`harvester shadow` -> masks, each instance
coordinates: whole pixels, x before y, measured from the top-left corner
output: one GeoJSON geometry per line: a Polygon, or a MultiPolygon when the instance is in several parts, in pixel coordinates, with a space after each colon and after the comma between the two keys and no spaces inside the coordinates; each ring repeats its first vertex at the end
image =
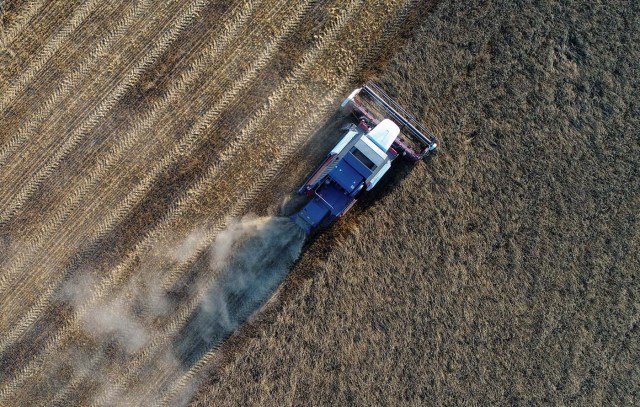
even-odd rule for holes
{"type": "Polygon", "coordinates": [[[367,210],[390,194],[402,183],[405,178],[409,176],[416,166],[421,165],[428,165],[432,156],[428,156],[421,161],[414,162],[401,158],[397,158],[394,162],[391,168],[372,190],[362,194],[355,208],[357,213],[367,210]]]}

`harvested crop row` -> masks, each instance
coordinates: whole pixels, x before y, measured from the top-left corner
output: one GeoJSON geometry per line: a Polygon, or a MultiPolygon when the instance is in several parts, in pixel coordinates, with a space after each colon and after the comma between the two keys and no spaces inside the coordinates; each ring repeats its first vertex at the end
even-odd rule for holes
{"type": "MultiPolygon", "coordinates": [[[[34,140],[34,132],[38,132],[42,143],[49,137],[65,134],[69,128],[57,131],[53,128],[37,126],[52,115],[57,103],[64,105],[70,102],[60,102],[60,98],[70,95],[75,96],[88,92],[90,84],[83,84],[81,80],[98,76],[107,64],[103,61],[109,54],[122,47],[114,48],[126,35],[127,25],[144,14],[149,3],[142,2],[127,10],[122,18],[112,25],[107,25],[102,32],[94,32],[88,33],[81,30],[76,34],[83,38],[100,38],[101,40],[97,45],[89,41],[76,40],[79,44],[74,52],[68,51],[59,56],[48,58],[44,55],[40,55],[38,60],[43,63],[37,63],[14,85],[29,84],[29,89],[37,89],[37,92],[23,92],[20,99],[9,108],[11,115],[4,128],[11,136],[0,150],[0,166],[3,166],[23,143],[34,140]],[[45,63],[46,69],[35,79],[28,73],[45,63]]],[[[7,216],[12,216],[22,203],[18,202],[13,204],[14,210],[5,214],[1,222],[7,222],[7,216]]],[[[82,115],[74,115],[74,111],[67,111],[63,113],[64,118],[80,118],[82,115]]],[[[100,21],[104,21],[98,16],[93,17],[100,21]]],[[[55,145],[49,144],[53,150],[55,145]]]]}
{"type": "Polygon", "coordinates": [[[16,18],[15,23],[8,31],[2,43],[3,52],[7,58],[3,64],[3,68],[0,72],[0,90],[5,91],[27,67],[34,55],[44,47],[52,36],[56,34],[61,27],[72,15],[73,10],[80,6],[81,1],[59,1],[46,5],[44,0],[29,1],[16,18]]]}
{"type": "Polygon", "coordinates": [[[17,1],[14,1],[13,4],[3,4],[0,8],[0,42],[3,48],[12,42],[15,37],[21,33],[25,26],[31,23],[34,16],[39,15],[43,5],[44,5],[44,0],[39,0],[37,1],[26,1],[25,4],[16,5],[17,1]]]}
{"type": "MultiPolygon", "coordinates": [[[[195,16],[201,7],[205,5],[205,1],[201,1],[196,7],[189,7],[181,17],[175,26],[163,35],[150,53],[146,54],[143,58],[127,76],[124,80],[124,83],[119,83],[116,88],[114,98],[109,100],[105,100],[99,107],[94,110],[91,118],[85,122],[83,126],[69,136],[61,147],[43,166],[38,169],[36,175],[29,180],[20,190],[3,213],[3,216],[8,216],[20,206],[29,196],[35,189],[43,179],[51,175],[67,154],[87,131],[95,125],[101,117],[105,115],[116,102],[117,98],[123,94],[126,90],[137,78],[140,74],[162,51],[168,47],[179,31],[185,27],[189,20],[195,16]]],[[[3,275],[1,281],[0,286],[3,287],[7,281],[11,280],[10,276],[3,275]]]]}
{"type": "Polygon", "coordinates": [[[14,35],[37,14],[43,4],[43,1],[13,0],[9,2],[3,2],[2,6],[0,6],[0,32],[2,36],[1,39],[9,39],[14,35]]]}
{"type": "Polygon", "coordinates": [[[207,0],[195,0],[182,10],[178,5],[159,10],[161,18],[140,20],[143,25],[133,32],[133,38],[122,38],[124,47],[116,48],[118,53],[110,56],[109,60],[98,66],[98,73],[87,78],[89,83],[81,82],[73,95],[68,93],[71,89],[63,89],[67,97],[57,101],[58,93],[54,93],[48,103],[56,102],[51,111],[41,111],[18,132],[7,149],[11,151],[30,138],[32,142],[21,147],[20,154],[28,154],[34,161],[26,163],[14,154],[8,154],[2,171],[3,188],[0,195],[0,202],[6,206],[0,217],[0,221],[4,221],[15,212],[34,191],[46,177],[50,176],[60,163],[75,146],[94,129],[140,77],[143,71],[151,65],[171,44],[202,10],[207,5],[207,0]],[[160,36],[152,45],[143,41],[150,36],[160,36]],[[39,131],[41,136],[34,142],[30,135],[35,131],[39,131]],[[47,163],[43,166],[39,164],[43,161],[47,163]],[[67,135],[63,139],[60,134],[67,135]]]}
{"type": "MultiPolygon", "coordinates": [[[[284,94],[281,92],[277,93],[281,96],[280,97],[284,94]]],[[[130,257],[130,259],[135,259],[135,256],[131,256],[133,257],[130,257]]],[[[260,116],[260,117],[264,117],[264,114],[263,114],[261,115],[260,116]]],[[[325,44],[328,46],[329,44],[330,43],[325,44]]]]}
{"type": "MultiPolygon", "coordinates": [[[[18,260],[31,260],[26,264],[18,262],[15,267],[9,266],[7,270],[13,270],[14,274],[20,272],[30,265],[37,268],[46,264],[36,257],[29,258],[40,246],[47,245],[49,256],[62,249],[61,262],[68,257],[68,250],[76,248],[81,242],[68,239],[78,238],[76,231],[88,228],[97,232],[90,240],[97,241],[124,217],[135,204],[136,200],[140,200],[151,186],[158,173],[166,168],[169,163],[187,155],[200,139],[201,132],[195,131],[185,137],[167,153],[162,150],[145,152],[145,148],[153,147],[166,149],[172,145],[173,137],[171,126],[176,117],[165,109],[164,111],[154,109],[153,113],[166,123],[154,123],[162,132],[156,133],[157,143],[146,143],[143,136],[152,130],[149,117],[144,117],[129,134],[125,135],[123,142],[117,145],[116,152],[126,153],[125,147],[135,141],[141,145],[128,151],[152,157],[165,154],[165,157],[158,161],[131,163],[132,173],[147,172],[146,177],[131,191],[131,180],[119,178],[115,180],[108,178],[103,181],[107,184],[94,186],[95,177],[109,175],[113,165],[120,157],[112,151],[97,167],[96,172],[89,175],[81,190],[72,193],[73,201],[72,206],[66,205],[62,208],[63,213],[58,212],[53,218],[53,223],[45,224],[36,237],[35,244],[31,244],[18,260]],[[90,194],[99,192],[103,197],[102,201],[86,202],[80,209],[74,206],[87,192],[88,185],[94,187],[90,194]],[[63,229],[58,228],[72,211],[76,217],[65,224],[63,229]],[[49,234],[55,233],[50,241],[40,242],[44,233],[49,234]],[[135,168],[135,164],[153,166],[153,169],[135,168]],[[167,137],[164,143],[158,136],[163,134],[167,137]],[[109,213],[101,213],[100,209],[107,209],[109,213]],[[114,201],[109,205],[105,205],[110,199],[114,201]]],[[[277,43],[265,47],[265,56],[257,59],[250,71],[239,76],[235,86],[246,86],[250,81],[251,77],[271,53],[277,43]]],[[[218,114],[222,104],[231,99],[238,93],[233,87],[224,94],[212,96],[209,100],[216,101],[211,114],[218,114]]],[[[183,93],[186,81],[192,82],[198,78],[194,69],[189,69],[188,74],[178,82],[176,97],[190,98],[190,93],[183,93]]],[[[228,68],[230,66],[237,67],[231,59],[229,64],[205,64],[209,58],[200,58],[197,63],[199,69],[207,66],[228,68]]],[[[36,271],[32,276],[49,285],[50,291],[56,289],[50,279],[42,279],[42,274],[51,275],[36,271]]],[[[212,72],[203,74],[214,81],[207,82],[215,88],[219,87],[212,72]]],[[[229,30],[225,29],[222,39],[229,38],[235,34],[234,29],[229,30]]],[[[203,55],[217,55],[220,50],[216,47],[208,50],[203,55]]],[[[46,265],[50,269],[56,266],[55,260],[50,257],[46,265]]],[[[238,23],[245,21],[246,13],[240,9],[241,14],[238,23]]],[[[192,110],[188,105],[178,99],[178,104],[185,104],[185,112],[192,110]]],[[[33,279],[20,285],[31,287],[34,283],[33,279]]],[[[237,47],[227,47],[227,52],[237,51],[237,47]]],[[[34,316],[31,311],[26,321],[32,321],[34,316]]],[[[47,301],[50,296],[46,295],[40,301],[47,301]]],[[[199,85],[203,93],[201,77],[199,85]]],[[[35,307],[41,310],[42,306],[35,307]]]]}
{"type": "MultiPolygon", "coordinates": [[[[240,134],[245,134],[244,138],[253,133],[252,128],[264,134],[269,134],[278,135],[278,137],[283,137],[287,135],[286,127],[293,117],[298,113],[292,112],[278,119],[277,124],[273,123],[268,125],[267,130],[259,130],[261,126],[258,126],[261,121],[265,119],[265,124],[274,120],[273,115],[280,109],[275,99],[271,98],[267,109],[274,109],[272,114],[267,115],[263,114],[256,116],[261,118],[260,121],[247,121],[248,128],[240,134]]],[[[203,198],[203,195],[208,194],[204,191],[214,185],[222,186],[226,183],[224,179],[216,176],[218,169],[206,177],[207,182],[200,182],[194,185],[195,189],[191,189],[193,192],[186,194],[187,197],[191,196],[195,192],[195,198],[203,198]]],[[[241,213],[242,209],[250,200],[251,194],[254,194],[268,181],[269,177],[273,176],[273,170],[270,170],[265,173],[268,174],[267,179],[259,181],[254,187],[250,187],[251,193],[250,195],[242,194],[237,197],[228,202],[238,199],[240,204],[234,212],[241,213]]],[[[298,82],[298,86],[300,86],[298,81],[304,81],[309,84],[318,83],[321,75],[327,76],[323,72],[318,69],[319,65],[309,65],[310,71],[295,81],[298,82]]],[[[234,168],[239,168],[233,163],[227,162],[237,158],[232,154],[225,154],[218,158],[220,174],[234,173],[235,172],[234,168]]],[[[332,52],[327,55],[327,51],[324,51],[321,61],[324,65],[326,60],[344,60],[346,64],[355,64],[359,59],[343,54],[341,50],[332,52]]],[[[185,211],[190,212],[194,210],[194,207],[189,208],[183,205],[193,206],[192,199],[190,198],[183,203],[178,204],[176,213],[167,219],[175,219],[170,222],[173,223],[177,222],[176,225],[180,225],[182,223],[181,219],[184,219],[185,211]]],[[[335,95],[344,91],[343,87],[339,81],[327,81],[326,83],[331,85],[323,85],[326,86],[333,86],[333,90],[330,98],[317,93],[315,97],[324,100],[324,106],[328,106],[334,103],[335,95]]],[[[264,157],[264,151],[253,151],[241,160],[246,163],[246,160],[262,162],[268,163],[257,157],[264,157]]],[[[290,148],[294,148],[305,133],[311,130],[307,128],[307,130],[289,142],[290,148]]],[[[167,284],[171,285],[175,278],[180,276],[180,272],[175,271],[168,275],[167,284]],[[172,274],[176,277],[171,277],[172,274]]],[[[338,39],[336,38],[323,36],[328,48],[338,39]]],[[[234,144],[240,151],[244,149],[243,145],[248,139],[240,140],[234,144]]],[[[277,93],[279,98],[283,98],[285,95],[290,97],[290,91],[281,91],[277,93]]],[[[262,149],[264,149],[274,142],[267,137],[264,137],[265,143],[262,149]]],[[[23,378],[30,375],[28,373],[30,369],[22,370],[24,375],[20,374],[16,375],[16,378],[22,376],[23,378]]],[[[303,98],[311,97],[311,95],[304,95],[298,93],[298,97],[303,98]]],[[[165,232],[172,229],[164,227],[157,229],[165,232]]],[[[344,72],[348,72],[344,68],[340,68],[341,64],[338,64],[338,69],[344,72]]],[[[171,324],[175,326],[179,326],[181,322],[177,321],[171,324]]],[[[225,207],[219,204],[212,207],[214,208],[223,208],[225,207]]],[[[306,57],[302,60],[308,63],[312,60],[306,57]]],[[[156,237],[153,239],[147,239],[151,244],[158,238],[156,237]]],[[[341,19],[341,25],[350,20],[341,19]]],[[[343,36],[344,37],[348,37],[348,29],[343,36]]],[[[283,157],[277,161],[281,162],[286,159],[283,157]]],[[[292,77],[296,78],[301,74],[296,74],[292,77]]],[[[322,92],[321,88],[314,91],[317,92],[322,92]]],[[[132,256],[131,259],[135,260],[137,256],[132,256]]],[[[208,237],[209,239],[216,234],[215,233],[208,237]]],[[[129,265],[122,270],[125,272],[129,265]]],[[[254,170],[259,172],[259,167],[254,170]]],[[[374,33],[371,34],[373,40],[374,33]]],[[[197,207],[195,211],[200,211],[197,207]]],[[[179,267],[184,270],[184,266],[179,267]]],[[[45,348],[50,350],[50,346],[45,348]]],[[[355,65],[346,65],[350,67],[355,65]]],[[[141,366],[146,365],[143,362],[141,366]]],[[[361,51],[353,51],[356,53],[361,51]]],[[[317,121],[317,117],[313,120],[317,121]]],[[[200,219],[202,219],[202,215],[200,215],[200,219]]],[[[135,265],[134,261],[131,265],[135,265]]],[[[21,380],[13,382],[17,383],[21,380]]],[[[223,198],[219,196],[218,199],[223,198]]],[[[333,74],[339,73],[338,71],[333,74]]],[[[259,148],[260,143],[258,145],[259,148]]]]}
{"type": "MultiPolygon", "coordinates": [[[[197,73],[201,74],[201,65],[209,62],[202,52],[194,53],[198,59],[180,73],[180,80],[172,83],[172,88],[164,93],[163,97],[150,103],[138,103],[132,107],[132,100],[138,100],[136,89],[140,86],[139,82],[129,89],[108,115],[102,119],[90,137],[83,137],[77,145],[58,166],[55,177],[50,177],[34,191],[30,199],[4,221],[8,229],[15,229],[14,237],[26,241],[41,233],[42,227],[38,224],[30,225],[23,222],[45,209],[47,213],[53,211],[52,206],[67,202],[70,184],[84,182],[87,178],[84,174],[75,170],[79,167],[86,168],[106,166],[113,158],[103,159],[100,155],[112,156],[135,140],[130,138],[114,147],[120,134],[130,135],[130,126],[151,126],[158,123],[151,120],[154,115],[158,116],[160,107],[166,107],[169,99],[173,101],[177,96],[186,91],[181,87],[196,80],[197,73]],[[22,217],[22,221],[15,220],[16,216],[22,217]]],[[[202,32],[198,37],[200,43],[217,35],[217,31],[202,32]]],[[[156,65],[143,72],[142,82],[148,75],[158,75],[156,65]]],[[[216,27],[222,17],[215,15],[215,19],[207,18],[208,22],[216,27]]],[[[162,57],[161,68],[166,65],[166,55],[174,53],[169,49],[162,57]]],[[[216,53],[219,49],[219,44],[213,44],[209,51],[216,53]]],[[[75,191],[71,194],[75,197],[79,192],[75,191]]],[[[185,45],[178,42],[177,46],[185,45]]],[[[193,92],[195,88],[187,91],[193,92]]],[[[96,180],[91,176],[92,182],[96,180]]]]}
{"type": "Polygon", "coordinates": [[[36,60],[31,61],[27,69],[20,73],[19,77],[12,79],[10,88],[5,91],[0,103],[0,112],[10,106],[14,122],[22,122],[26,120],[23,113],[32,112],[31,103],[36,103],[42,95],[49,91],[48,87],[54,86],[59,79],[56,74],[58,66],[67,68],[75,64],[77,59],[82,59],[84,54],[93,49],[92,39],[109,35],[109,26],[103,20],[102,24],[94,23],[103,19],[109,20],[116,19],[127,7],[126,3],[101,4],[97,1],[91,1],[84,4],[74,12],[67,24],[57,31],[38,53],[36,60]],[[71,40],[77,45],[72,49],[60,52],[61,46],[65,45],[71,40]],[[26,93],[25,89],[28,84],[34,91],[26,93]],[[19,96],[23,98],[19,101],[14,100],[19,96]]]}

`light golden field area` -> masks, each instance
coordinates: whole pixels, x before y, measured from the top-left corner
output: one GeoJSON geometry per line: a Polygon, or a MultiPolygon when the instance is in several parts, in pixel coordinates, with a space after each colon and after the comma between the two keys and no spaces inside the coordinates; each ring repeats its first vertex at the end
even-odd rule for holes
{"type": "Polygon", "coordinates": [[[15,0],[0,4],[0,405],[559,405],[640,405],[640,283],[639,279],[640,147],[640,7],[636,2],[374,1],[187,1],[15,0]],[[439,153],[416,165],[402,165],[336,225],[302,247],[302,237],[280,217],[298,203],[289,197],[339,138],[337,106],[352,89],[372,78],[439,136],[439,153]],[[229,297],[225,290],[238,284],[257,295],[229,297]]]}

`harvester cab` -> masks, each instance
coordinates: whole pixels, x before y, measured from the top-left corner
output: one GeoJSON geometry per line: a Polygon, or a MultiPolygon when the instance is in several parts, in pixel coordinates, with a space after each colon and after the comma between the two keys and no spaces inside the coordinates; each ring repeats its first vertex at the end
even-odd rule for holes
{"type": "Polygon", "coordinates": [[[341,109],[352,116],[352,122],[343,127],[344,134],[339,142],[330,152],[324,161],[307,180],[298,192],[309,197],[307,204],[291,218],[308,235],[327,227],[334,221],[345,214],[355,203],[359,195],[365,190],[371,190],[390,169],[393,161],[400,156],[411,161],[421,160],[436,149],[436,140],[434,135],[401,107],[374,83],[369,82],[361,88],[354,90],[341,105],[341,109]]]}

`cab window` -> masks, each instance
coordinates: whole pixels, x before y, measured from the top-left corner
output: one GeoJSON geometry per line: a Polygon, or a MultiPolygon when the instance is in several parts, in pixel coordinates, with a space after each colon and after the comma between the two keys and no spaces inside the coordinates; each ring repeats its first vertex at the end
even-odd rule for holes
{"type": "Polygon", "coordinates": [[[352,155],[353,155],[363,164],[369,169],[373,171],[376,167],[374,162],[370,160],[367,156],[354,146],[350,151],[352,155]]]}

